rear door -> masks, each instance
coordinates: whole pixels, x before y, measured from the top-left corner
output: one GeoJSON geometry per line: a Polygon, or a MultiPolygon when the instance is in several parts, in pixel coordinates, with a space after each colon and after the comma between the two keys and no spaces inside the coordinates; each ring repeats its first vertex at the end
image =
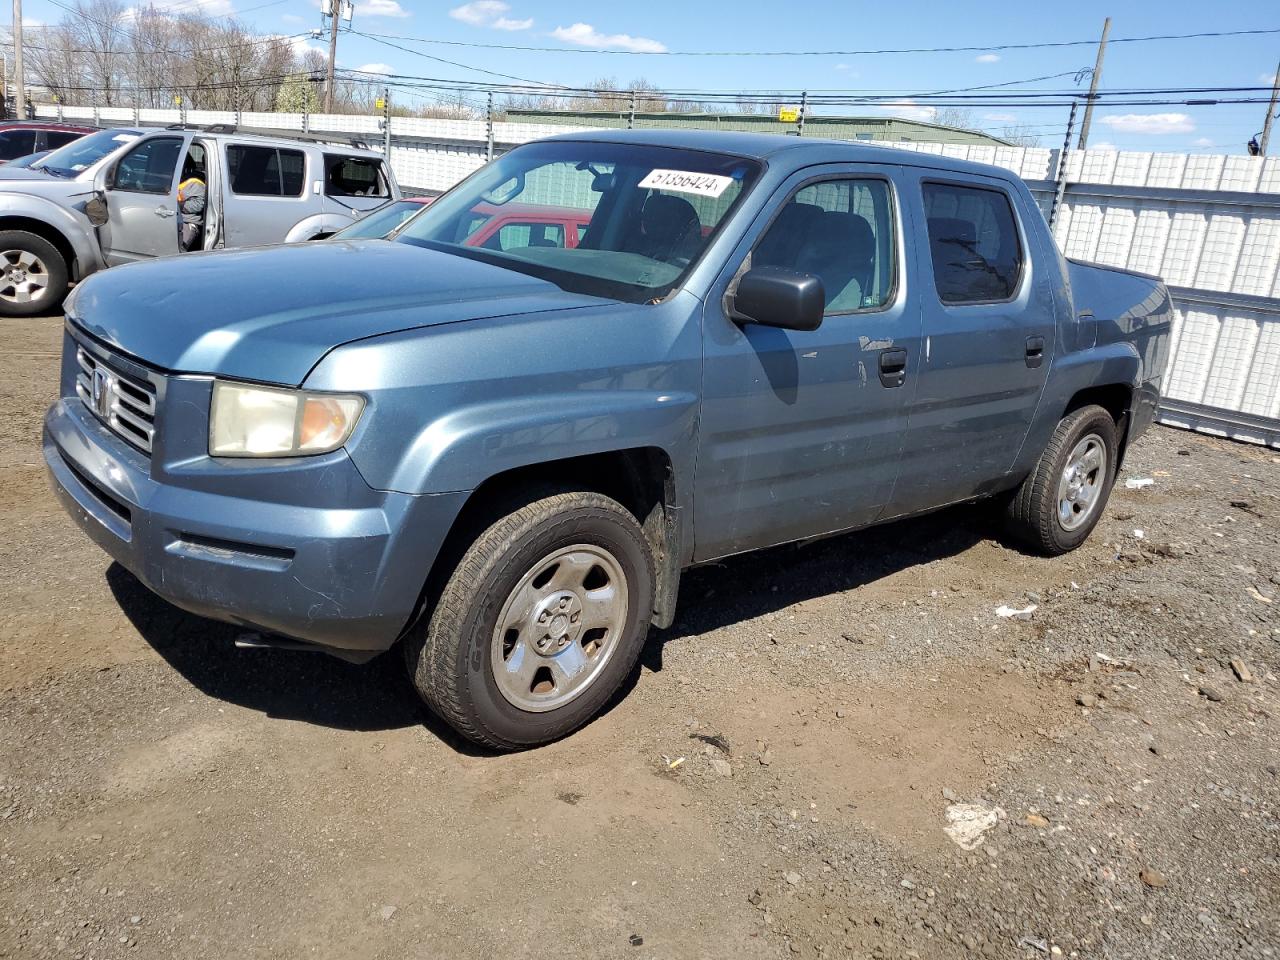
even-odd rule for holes
{"type": "Polygon", "coordinates": [[[225,246],[238,247],[283,242],[291,229],[306,216],[320,212],[307,191],[307,153],[301,149],[260,143],[227,141],[225,145],[222,202],[222,234],[225,246]]]}
{"type": "Polygon", "coordinates": [[[730,260],[706,300],[704,386],[695,482],[696,559],[701,560],[864,525],[878,518],[893,491],[919,354],[920,312],[912,265],[910,215],[898,201],[900,169],[889,165],[843,164],[809,168],[788,180],[730,260]],[[820,277],[828,300],[822,326],[810,332],[734,323],[724,312],[724,295],[737,276],[754,266],[773,266],[820,277]]]}
{"type": "Polygon", "coordinates": [[[1050,271],[1037,269],[1028,227],[1041,213],[1025,207],[1023,197],[1001,178],[907,168],[915,183],[906,191],[918,224],[913,237],[922,270],[923,356],[892,513],[904,513],[974,497],[993,490],[1010,469],[1030,427],[1051,361],[1056,328],[1050,271]]]}
{"type": "Polygon", "coordinates": [[[108,223],[99,231],[105,260],[112,265],[152,257],[178,253],[177,181],[179,161],[184,153],[186,138],[179,136],[157,136],[141,139],[116,162],[107,179],[105,194],[109,214],[108,223]]]}

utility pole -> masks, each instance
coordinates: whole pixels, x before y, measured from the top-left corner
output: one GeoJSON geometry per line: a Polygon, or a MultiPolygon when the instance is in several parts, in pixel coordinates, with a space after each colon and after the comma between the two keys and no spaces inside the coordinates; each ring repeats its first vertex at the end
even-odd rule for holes
{"type": "Polygon", "coordinates": [[[1273,79],[1273,88],[1260,140],[1260,155],[1266,156],[1273,122],[1277,112],[1277,107],[1280,102],[1280,64],[1278,64],[1275,77],[1273,79]]]}
{"type": "MultiPolygon", "coordinates": [[[[325,114],[333,114],[335,75],[335,68],[340,0],[325,0],[325,9],[330,19],[330,33],[328,55],[326,92],[325,101],[325,114]]],[[[15,0],[16,4],[21,0],[15,0]]]]}
{"type": "Polygon", "coordinates": [[[21,0],[13,0],[13,38],[15,54],[14,66],[15,118],[24,119],[26,115],[26,98],[23,61],[23,29],[21,0]]]}
{"type": "Polygon", "coordinates": [[[1086,149],[1088,137],[1090,130],[1094,102],[1102,73],[1105,54],[1111,22],[1111,17],[1106,17],[1097,52],[1095,66],[1092,71],[1090,89],[1080,132],[1078,148],[1082,150],[1086,149]]]}

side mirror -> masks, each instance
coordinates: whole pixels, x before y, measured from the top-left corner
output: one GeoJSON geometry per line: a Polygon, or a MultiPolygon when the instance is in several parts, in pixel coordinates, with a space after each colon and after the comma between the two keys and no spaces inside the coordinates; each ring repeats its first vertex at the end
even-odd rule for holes
{"type": "Polygon", "coordinates": [[[825,306],[825,292],[820,278],[775,266],[762,266],[751,269],[740,278],[728,301],[728,313],[735,321],[802,331],[813,331],[821,325],[825,306]]]}
{"type": "Polygon", "coordinates": [[[84,212],[87,218],[94,227],[104,226],[109,220],[109,211],[105,197],[102,192],[95,192],[92,198],[85,203],[84,212]]]}

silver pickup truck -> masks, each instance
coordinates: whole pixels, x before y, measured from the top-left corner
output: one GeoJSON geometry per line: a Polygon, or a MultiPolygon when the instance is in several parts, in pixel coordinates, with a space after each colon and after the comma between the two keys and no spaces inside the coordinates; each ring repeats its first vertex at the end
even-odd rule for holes
{"type": "Polygon", "coordinates": [[[60,396],[45,419],[44,456],[58,496],[88,535],[148,586],[182,608],[261,632],[244,643],[326,651],[358,662],[397,645],[425,702],[467,737],[493,748],[525,748],[566,735],[600,711],[633,671],[650,626],[672,625],[682,569],[748,551],[837,533],[982,498],[998,500],[1011,533],[1031,549],[1055,556],[1079,546],[1098,522],[1125,453],[1151,424],[1167,359],[1173,308],[1160,279],[1064,260],[1024,182],[1003,169],[873,146],[767,135],[648,130],[577,134],[517,147],[475,173],[384,239],[298,244],[140,263],[91,278],[68,298],[60,396]]]}
{"type": "Polygon", "coordinates": [[[179,185],[194,178],[206,185],[206,203],[188,249],[208,250],[325,237],[401,193],[383,155],[357,146],[338,146],[317,140],[239,132],[230,127],[170,129],[112,129],[94,133],[58,149],[29,168],[0,168],[0,316],[30,316],[57,310],[70,284],[108,266],[179,253],[180,243],[179,185]]]}

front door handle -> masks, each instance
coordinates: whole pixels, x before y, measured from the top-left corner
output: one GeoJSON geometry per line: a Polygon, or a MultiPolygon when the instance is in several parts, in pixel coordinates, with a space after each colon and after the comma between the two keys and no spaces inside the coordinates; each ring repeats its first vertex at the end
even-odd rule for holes
{"type": "Polygon", "coordinates": [[[904,349],[889,349],[881,351],[879,358],[879,375],[882,385],[889,388],[901,387],[905,381],[908,352],[904,349]]]}
{"type": "Polygon", "coordinates": [[[1025,361],[1028,368],[1036,368],[1042,365],[1044,355],[1045,341],[1043,336],[1033,336],[1026,339],[1026,344],[1025,361]]]}
{"type": "Polygon", "coordinates": [[[158,216],[165,218],[176,216],[176,211],[166,206],[162,205],[156,208],[154,212],[158,216]]]}

